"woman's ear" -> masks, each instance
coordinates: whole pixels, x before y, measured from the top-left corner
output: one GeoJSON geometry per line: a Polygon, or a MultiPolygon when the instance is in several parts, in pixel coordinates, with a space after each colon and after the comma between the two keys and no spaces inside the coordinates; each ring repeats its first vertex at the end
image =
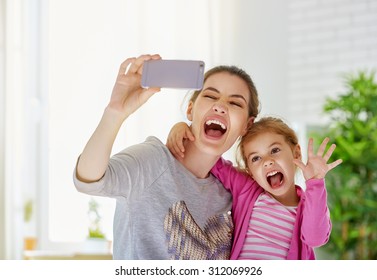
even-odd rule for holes
{"type": "Polygon", "coordinates": [[[250,125],[253,125],[255,118],[256,117],[250,117],[247,122],[247,124],[246,124],[243,132],[242,135],[243,136],[247,133],[248,129],[252,126],[250,125]]]}
{"type": "Polygon", "coordinates": [[[193,117],[192,116],[193,107],[193,103],[194,102],[190,101],[187,108],[186,113],[187,119],[190,121],[192,121],[193,117]]]}

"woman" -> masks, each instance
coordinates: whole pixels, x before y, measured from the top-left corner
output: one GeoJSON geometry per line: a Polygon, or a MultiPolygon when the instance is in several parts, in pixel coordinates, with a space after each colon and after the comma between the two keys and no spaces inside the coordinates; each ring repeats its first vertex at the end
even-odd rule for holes
{"type": "Polygon", "coordinates": [[[187,109],[187,117],[192,123],[192,130],[197,142],[186,141],[185,150],[185,157],[176,159],[159,139],[150,136],[143,143],[127,148],[110,158],[111,149],[120,128],[124,121],[153,95],[159,88],[143,89],[140,85],[143,62],[152,59],[160,59],[160,55],[143,55],[136,58],[129,58],[121,65],[111,97],[100,122],[79,158],[74,174],[74,180],[77,190],[88,194],[112,197],[116,199],[116,207],[114,219],[114,259],[229,259],[233,227],[232,220],[228,213],[231,208],[231,196],[214,176],[209,173],[211,169],[223,153],[233,145],[238,137],[242,136],[257,115],[259,103],[256,90],[249,76],[241,68],[222,66],[214,68],[206,73],[202,90],[194,92],[187,109]]]}

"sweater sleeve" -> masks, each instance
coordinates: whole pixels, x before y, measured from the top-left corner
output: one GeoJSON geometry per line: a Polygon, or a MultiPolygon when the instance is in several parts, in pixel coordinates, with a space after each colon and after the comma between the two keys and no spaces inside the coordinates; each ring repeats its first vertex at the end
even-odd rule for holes
{"type": "Polygon", "coordinates": [[[329,210],[327,204],[327,194],[325,186],[325,179],[311,179],[306,182],[305,201],[304,200],[303,216],[301,228],[301,238],[304,243],[311,247],[318,247],[326,244],[330,236],[332,224],[331,223],[329,210]]]}
{"type": "Polygon", "coordinates": [[[110,197],[129,197],[136,192],[141,193],[157,179],[166,169],[172,157],[170,153],[161,141],[154,137],[148,137],[143,143],[137,144],[129,147],[112,156],[109,161],[109,164],[103,177],[98,182],[86,183],[81,181],[77,178],[76,167],[73,176],[74,184],[77,190],[86,194],[110,197]]]}
{"type": "Polygon", "coordinates": [[[211,170],[211,173],[220,180],[226,189],[230,190],[233,195],[237,194],[241,191],[242,187],[246,185],[252,181],[252,179],[249,175],[238,170],[233,166],[232,162],[224,159],[220,158],[215,165],[211,170]]]}

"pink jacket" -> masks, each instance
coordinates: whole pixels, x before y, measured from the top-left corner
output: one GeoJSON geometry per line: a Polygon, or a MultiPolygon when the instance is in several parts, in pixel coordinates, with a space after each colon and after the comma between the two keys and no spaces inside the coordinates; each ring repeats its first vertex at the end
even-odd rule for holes
{"type": "MultiPolygon", "coordinates": [[[[324,179],[311,179],[306,182],[306,191],[304,191],[298,186],[296,186],[297,193],[300,198],[297,210],[297,218],[295,224],[290,248],[288,254],[287,259],[294,260],[304,260],[315,259],[314,248],[324,245],[328,241],[331,231],[331,224],[327,202],[327,194],[324,179]]],[[[226,189],[230,190],[233,196],[233,200],[232,213],[235,226],[233,238],[234,238],[231,254],[231,259],[238,259],[242,247],[245,239],[251,213],[257,198],[264,191],[250,176],[235,169],[231,162],[220,158],[211,171],[223,184],[226,189]]]]}

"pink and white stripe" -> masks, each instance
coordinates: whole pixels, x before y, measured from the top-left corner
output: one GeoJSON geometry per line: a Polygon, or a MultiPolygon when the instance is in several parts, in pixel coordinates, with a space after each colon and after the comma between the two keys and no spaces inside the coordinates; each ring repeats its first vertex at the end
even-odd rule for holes
{"type": "Polygon", "coordinates": [[[297,207],[292,207],[284,206],[267,193],[262,193],[258,198],[255,204],[250,220],[246,238],[240,254],[239,259],[254,259],[258,260],[279,259],[286,259],[290,245],[296,216],[297,207]]]}

